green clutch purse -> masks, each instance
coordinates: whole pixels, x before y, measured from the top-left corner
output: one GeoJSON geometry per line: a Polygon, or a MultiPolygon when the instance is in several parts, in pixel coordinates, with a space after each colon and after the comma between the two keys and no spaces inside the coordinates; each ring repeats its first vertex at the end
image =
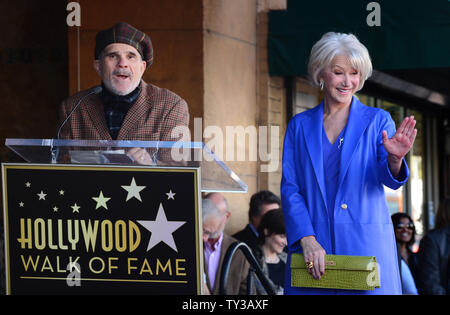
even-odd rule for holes
{"type": "Polygon", "coordinates": [[[309,274],[305,264],[304,258],[302,254],[292,254],[291,261],[291,286],[296,287],[327,288],[335,289],[368,290],[373,290],[380,287],[380,280],[378,266],[375,256],[357,256],[335,255],[325,255],[325,273],[320,280],[313,279],[312,275],[309,274]]]}

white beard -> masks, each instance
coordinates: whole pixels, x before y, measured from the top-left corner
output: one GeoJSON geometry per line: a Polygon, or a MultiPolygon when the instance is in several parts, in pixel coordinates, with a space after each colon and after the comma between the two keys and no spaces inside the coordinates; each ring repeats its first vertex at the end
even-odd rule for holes
{"type": "Polygon", "coordinates": [[[136,89],[140,83],[140,80],[135,83],[131,85],[130,86],[127,90],[123,91],[121,91],[115,88],[111,82],[112,81],[103,81],[103,83],[108,90],[113,94],[121,96],[124,96],[130,93],[136,89]]]}

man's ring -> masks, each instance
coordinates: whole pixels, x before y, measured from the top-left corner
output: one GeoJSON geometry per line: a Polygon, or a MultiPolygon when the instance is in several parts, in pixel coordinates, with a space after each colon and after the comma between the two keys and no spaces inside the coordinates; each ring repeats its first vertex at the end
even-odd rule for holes
{"type": "Polygon", "coordinates": [[[314,265],[314,263],[312,262],[307,262],[306,265],[307,269],[313,269],[314,265]]]}

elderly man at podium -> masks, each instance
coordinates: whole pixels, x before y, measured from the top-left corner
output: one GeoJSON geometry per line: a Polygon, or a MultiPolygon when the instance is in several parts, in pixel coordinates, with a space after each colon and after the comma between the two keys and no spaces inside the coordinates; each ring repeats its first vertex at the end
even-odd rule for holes
{"type": "MultiPolygon", "coordinates": [[[[96,35],[94,68],[101,78],[101,85],[87,90],[81,91],[63,101],[59,111],[60,119],[58,138],[63,139],[116,140],[167,141],[178,141],[178,138],[172,138],[171,133],[176,126],[189,126],[189,115],[187,103],[179,96],[168,90],[145,82],[141,79],[145,71],[153,63],[153,49],[151,41],[148,35],[126,23],[121,22],[108,29],[101,31],[96,35]]],[[[133,148],[127,154],[140,164],[153,164],[152,156],[143,148],[133,148]]]]}

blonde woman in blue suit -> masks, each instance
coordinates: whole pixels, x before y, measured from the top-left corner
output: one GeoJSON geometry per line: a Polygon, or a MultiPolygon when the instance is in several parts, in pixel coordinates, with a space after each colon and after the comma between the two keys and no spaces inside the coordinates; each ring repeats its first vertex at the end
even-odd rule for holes
{"type": "Polygon", "coordinates": [[[324,99],[318,106],[295,116],[289,123],[284,140],[281,192],[289,250],[287,266],[290,266],[291,253],[304,253],[305,262],[312,267],[308,270],[313,278],[318,280],[326,273],[324,254],[375,256],[379,265],[381,286],[373,291],[355,291],[291,287],[291,270],[287,267],[285,279],[285,294],[402,294],[396,255],[397,254],[392,224],[386,202],[383,185],[397,189],[405,183],[410,175],[404,158],[413,145],[417,132],[413,116],[405,118],[397,130],[389,113],[381,109],[368,107],[358,101],[354,94],[362,88],[365,81],[372,73],[372,65],[368,51],[353,34],[331,33],[326,33],[312,48],[308,68],[311,82],[323,89],[324,99]]]}

